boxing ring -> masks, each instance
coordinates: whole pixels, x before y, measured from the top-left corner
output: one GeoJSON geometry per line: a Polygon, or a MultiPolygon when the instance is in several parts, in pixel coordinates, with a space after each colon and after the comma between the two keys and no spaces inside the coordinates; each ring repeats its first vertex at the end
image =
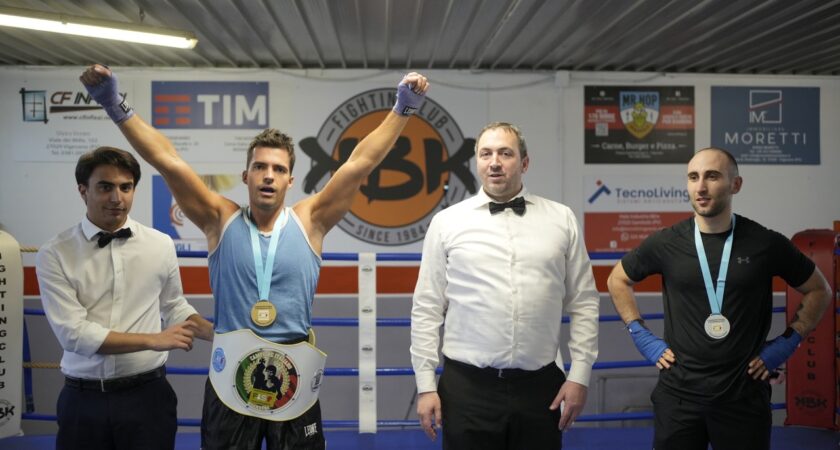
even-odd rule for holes
{"type": "MultiPolygon", "coordinates": [[[[377,352],[381,348],[376,336],[384,329],[394,330],[411,327],[409,317],[383,317],[378,312],[378,301],[384,296],[408,298],[408,309],[413,283],[405,283],[406,277],[416,276],[420,253],[323,253],[324,265],[316,303],[329,296],[357,298],[355,317],[326,317],[313,315],[313,324],[320,346],[322,333],[346,333],[355,327],[358,355],[356,367],[331,366],[328,356],[324,385],[329,387],[331,380],[356,379],[355,392],[345,393],[344,400],[358,403],[358,418],[334,419],[328,414],[338,400],[322,395],[323,426],[329,449],[436,449],[441,447],[440,440],[430,442],[420,428],[416,418],[408,412],[401,418],[381,417],[377,401],[383,382],[396,377],[407,377],[413,386],[413,370],[407,366],[379,366],[377,352]],[[350,292],[337,292],[329,286],[320,285],[342,279],[334,284],[350,286],[350,292]]],[[[564,434],[564,449],[650,449],[652,440],[651,410],[604,411],[607,380],[621,379],[596,377],[596,373],[607,373],[627,369],[635,371],[628,376],[655,379],[656,371],[653,364],[639,358],[626,334],[621,341],[601,342],[600,347],[621,346],[627,359],[599,360],[594,364],[586,413],[578,417],[574,427],[564,434]]],[[[35,409],[34,371],[58,369],[58,363],[33,361],[28,330],[38,321],[45,321],[43,309],[28,307],[24,304],[24,396],[25,412],[21,415],[24,422],[55,422],[56,415],[35,409]]],[[[831,449],[840,446],[840,434],[831,430],[797,427],[774,427],[772,437],[773,449],[831,449]]],[[[183,382],[203,385],[208,372],[209,346],[207,342],[204,366],[175,364],[171,355],[166,372],[181,399],[181,391],[175,386],[183,382]]],[[[200,406],[189,416],[179,417],[178,449],[199,449],[200,406]]],[[[46,449],[54,447],[54,434],[0,438],[0,449],[46,449]]],[[[620,254],[591,254],[596,275],[610,268],[620,254]]],[[[205,270],[206,266],[182,267],[185,291],[194,305],[199,302],[191,297],[196,292],[188,279],[205,270]]],[[[623,327],[620,317],[614,314],[603,314],[599,318],[602,330],[623,327]]],[[[28,268],[25,272],[29,288],[24,296],[25,303],[40,298],[31,290],[35,270],[28,268]]],[[[642,313],[648,324],[663,320],[662,312],[642,313]]],[[[612,311],[607,294],[599,283],[603,311],[612,311]]],[[[206,258],[206,252],[179,252],[179,258],[206,258]]],[[[640,293],[640,305],[648,298],[658,298],[656,292],[640,293]]],[[[785,410],[787,404],[777,402],[772,404],[773,411],[785,410]]],[[[785,306],[774,306],[773,315],[785,314],[785,306]]],[[[55,339],[39,335],[33,339],[55,339]]],[[[415,393],[404,392],[406,400],[415,393]]],[[[413,411],[413,401],[407,406],[413,411]]],[[[569,323],[565,315],[562,322],[569,323]]]]}

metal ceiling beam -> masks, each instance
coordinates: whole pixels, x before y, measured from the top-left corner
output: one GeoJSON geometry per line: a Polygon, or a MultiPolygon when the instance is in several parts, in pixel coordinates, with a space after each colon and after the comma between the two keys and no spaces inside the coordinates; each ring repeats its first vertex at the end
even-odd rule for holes
{"type": "Polygon", "coordinates": [[[361,46],[363,58],[363,68],[368,69],[368,59],[366,47],[366,40],[364,30],[365,29],[362,22],[359,0],[354,0],[354,6],[356,14],[356,19],[358,30],[360,37],[361,46]]]}
{"type": "Polygon", "coordinates": [[[333,15],[333,8],[330,7],[329,4],[323,3],[327,0],[322,0],[322,4],[324,5],[326,12],[327,19],[336,41],[338,47],[341,66],[343,69],[347,69],[347,65],[341,38],[339,35],[333,15]]]}
{"type": "Polygon", "coordinates": [[[21,34],[13,32],[6,33],[0,33],[0,36],[5,35],[3,39],[6,43],[13,44],[10,47],[24,55],[36,55],[40,62],[36,65],[63,65],[62,60],[72,65],[72,61],[55,54],[51,51],[45,51],[41,48],[43,44],[32,45],[32,37],[15,36],[14,34],[21,34]]]}
{"type": "MultiPolygon", "coordinates": [[[[139,17],[142,10],[145,15],[145,11],[135,2],[131,0],[132,8],[124,1],[114,0],[105,0],[115,11],[119,11],[127,20],[132,21],[134,12],[135,10],[139,17]]],[[[181,52],[176,51],[162,50],[158,49],[158,53],[163,52],[168,56],[179,60],[186,66],[196,66],[193,62],[182,56],[181,52]]],[[[213,66],[212,62],[198,52],[193,51],[189,54],[201,60],[208,66],[213,66]]],[[[158,18],[156,21],[162,23],[158,18]]],[[[155,17],[153,14],[151,17],[155,17]]]]}
{"type": "MultiPolygon", "coordinates": [[[[231,67],[236,67],[239,65],[235,62],[235,58],[227,51],[226,47],[220,44],[217,40],[215,34],[206,34],[202,33],[202,29],[193,22],[188,13],[185,13],[183,4],[179,2],[173,4],[166,0],[164,3],[168,5],[180,14],[184,21],[189,24],[192,29],[196,30],[196,35],[199,35],[199,44],[194,51],[200,51],[200,46],[206,44],[213,47],[226,61],[231,67]]],[[[133,0],[146,11],[156,11],[156,6],[160,6],[160,2],[152,2],[148,0],[133,0]]],[[[211,60],[214,67],[218,67],[219,63],[211,60]]]]}
{"type": "MultiPolygon", "coordinates": [[[[545,0],[538,0],[540,1],[535,1],[531,8],[525,13],[515,28],[517,30],[525,28],[533,20],[537,13],[545,4],[545,0]]],[[[490,65],[490,70],[494,70],[505,54],[511,48],[511,44],[522,34],[515,32],[510,34],[509,38],[498,46],[500,50],[496,59],[490,65]]]]}
{"type": "Polygon", "coordinates": [[[303,70],[304,66],[300,57],[288,35],[282,25],[280,19],[275,10],[266,4],[266,0],[261,0],[260,3],[264,9],[268,11],[278,31],[282,37],[298,67],[303,70]]]}
{"type": "MultiPolygon", "coordinates": [[[[511,69],[517,69],[538,47],[538,43],[547,37],[552,29],[562,28],[560,27],[560,23],[563,17],[567,15],[567,12],[571,10],[571,6],[567,6],[566,8],[559,8],[557,12],[536,35],[537,42],[532,42],[526,46],[527,50],[512,64],[511,69]]],[[[555,49],[560,38],[557,38],[549,47],[551,49],[555,49]]],[[[571,5],[577,0],[572,0],[565,5],[571,5]]],[[[561,30],[560,36],[563,37],[564,35],[561,30]]]]}
{"type": "Polygon", "coordinates": [[[275,67],[282,68],[281,58],[276,53],[273,47],[266,39],[263,32],[258,31],[259,27],[255,26],[252,18],[248,17],[248,13],[239,0],[231,0],[231,4],[238,13],[242,19],[247,25],[249,29],[254,30],[249,34],[257,37],[272,57],[275,67]]]}
{"type": "Polygon", "coordinates": [[[201,4],[216,22],[220,28],[238,44],[237,46],[242,51],[242,55],[249,60],[252,66],[257,67],[261,66],[246,44],[247,43],[240,42],[237,35],[229,24],[230,20],[222,15],[214,6],[214,2],[201,3],[201,4]]]}
{"type": "Polygon", "coordinates": [[[820,50],[804,54],[796,58],[790,59],[783,64],[777,66],[777,71],[803,70],[807,71],[809,69],[798,69],[795,67],[803,61],[817,61],[821,62],[832,58],[836,59],[838,54],[838,45],[823,47],[820,50]]]}
{"type": "MultiPolygon", "coordinates": [[[[813,69],[813,73],[820,74],[831,74],[836,75],[840,74],[840,61],[835,57],[833,58],[827,58],[826,60],[830,62],[822,66],[818,66],[813,69]]],[[[837,51],[837,49],[834,50],[837,51]]]]}
{"type": "Polygon", "coordinates": [[[304,26],[307,32],[310,42],[315,50],[318,60],[320,68],[323,69],[326,67],[322,53],[320,48],[317,43],[312,27],[307,17],[303,13],[299,5],[298,4],[298,0],[292,0],[291,2],[296,12],[301,19],[304,26]]]}
{"type": "Polygon", "coordinates": [[[444,14],[444,17],[433,48],[429,60],[428,67],[429,69],[433,68],[434,63],[437,51],[439,47],[442,37],[447,26],[449,21],[455,0],[449,0],[446,10],[444,14]]]}
{"type": "Polygon", "coordinates": [[[717,58],[722,58],[724,55],[732,53],[734,49],[741,48],[748,44],[752,43],[756,40],[772,34],[783,28],[795,26],[795,24],[813,15],[818,14],[839,2],[836,0],[812,9],[808,9],[802,13],[795,16],[791,17],[780,10],[775,15],[780,15],[784,14],[785,20],[776,22],[778,25],[767,27],[762,27],[762,31],[752,34],[748,37],[739,40],[731,45],[725,47],[722,53],[713,54],[699,60],[695,60],[693,67],[703,68],[711,66],[710,60],[717,58]]]}
{"type": "Polygon", "coordinates": [[[385,45],[384,56],[384,68],[389,69],[390,52],[391,20],[391,0],[385,0],[385,24],[384,41],[385,45]]]}
{"type": "Polygon", "coordinates": [[[412,23],[410,38],[407,46],[408,50],[406,58],[406,69],[411,69],[411,64],[413,51],[417,44],[417,34],[424,4],[424,0],[415,0],[415,4],[414,19],[412,23]]]}
{"type": "MultiPolygon", "coordinates": [[[[616,33],[615,26],[637,10],[641,5],[652,5],[645,0],[636,0],[633,5],[627,8],[621,9],[621,13],[616,16],[608,23],[603,26],[600,32],[588,39],[590,43],[595,43],[593,48],[586,46],[581,49],[575,49],[570,58],[581,52],[592,56],[585,57],[572,67],[572,70],[580,70],[586,66],[593,58],[603,54],[602,50],[614,45],[619,41],[625,38],[628,32],[616,33]],[[596,44],[605,34],[608,38],[600,44],[596,44]]],[[[634,29],[638,26],[637,22],[636,26],[630,29],[634,29]]]]}
{"type": "MultiPolygon", "coordinates": [[[[12,58],[19,63],[22,62],[27,65],[43,65],[43,60],[32,59],[33,52],[21,51],[19,47],[3,46],[0,51],[4,52],[3,54],[12,58]]],[[[8,41],[9,37],[9,33],[4,30],[0,30],[0,36],[6,35],[4,41],[8,41]]],[[[14,38],[15,41],[22,42],[18,39],[14,38]]]]}
{"type": "MultiPolygon", "coordinates": [[[[643,39],[636,40],[629,47],[620,49],[620,51],[628,61],[632,59],[629,56],[631,52],[660,35],[667,30],[679,24],[681,20],[694,14],[694,12],[706,6],[711,0],[704,0],[695,4],[689,9],[668,20],[668,25],[658,27],[658,29],[646,34],[643,39]]],[[[671,0],[668,4],[658,9],[656,13],[661,13],[671,5],[675,3],[671,0]]],[[[601,70],[609,64],[602,64],[598,66],[595,66],[595,70],[601,70]]],[[[651,18],[655,17],[654,13],[642,22],[645,22],[651,18]]]]}
{"type": "MultiPolygon", "coordinates": [[[[776,0],[771,0],[763,2],[755,7],[747,7],[740,14],[734,15],[730,15],[727,20],[702,33],[697,33],[696,37],[681,45],[672,47],[668,50],[654,56],[646,66],[663,67],[679,67],[687,58],[689,61],[696,52],[687,50],[693,45],[709,42],[711,36],[713,41],[719,35],[724,34],[723,30],[733,25],[743,23],[747,17],[756,14],[765,9],[771,7],[776,0]],[[674,55],[680,54],[684,56],[681,58],[674,59],[674,55]],[[660,61],[669,61],[669,63],[660,63],[660,61]]],[[[627,68],[628,64],[616,66],[616,70],[623,70],[627,68]]],[[[746,3],[731,2],[730,5],[743,5],[746,3]]]]}
{"type": "Polygon", "coordinates": [[[784,27],[792,25],[804,17],[810,16],[837,3],[836,0],[828,4],[824,4],[816,9],[810,9],[806,3],[782,2],[783,7],[777,8],[768,16],[759,21],[752,22],[749,28],[744,27],[736,33],[732,33],[726,41],[719,42],[721,51],[705,51],[706,56],[699,57],[695,56],[687,66],[697,68],[709,66],[715,58],[720,58],[736,49],[740,48],[784,27]]]}
{"type": "Polygon", "coordinates": [[[463,44],[465,40],[467,33],[471,30],[473,22],[477,16],[479,10],[483,9],[486,0],[481,0],[477,7],[473,7],[467,22],[463,27],[462,33],[456,41],[456,47],[448,66],[451,70],[454,67],[457,57],[461,50],[463,44]]]}
{"type": "Polygon", "coordinates": [[[477,47],[476,55],[470,63],[470,68],[475,69],[479,67],[485,55],[490,47],[498,37],[515,13],[521,3],[521,0],[512,0],[504,11],[499,16],[496,21],[495,25],[490,27],[490,34],[485,38],[484,42],[477,47]]]}
{"type": "MultiPolygon", "coordinates": [[[[774,42],[765,46],[766,50],[760,51],[753,49],[750,57],[736,56],[732,58],[736,63],[721,67],[720,72],[727,72],[735,70],[740,66],[743,67],[752,64],[756,61],[767,63],[782,60],[788,60],[790,53],[800,54],[804,44],[812,40],[815,45],[822,46],[826,38],[830,39],[840,37],[840,22],[836,25],[825,28],[818,26],[811,30],[806,31],[797,39],[789,39],[781,35],[776,41],[783,41],[780,43],[774,42]],[[788,52],[782,52],[785,50],[791,50],[788,52]]],[[[837,23],[837,19],[834,17],[826,20],[833,23],[837,23]]],[[[759,63],[754,66],[760,66],[763,65],[759,63]]]]}
{"type": "MultiPolygon", "coordinates": [[[[546,60],[557,52],[558,48],[562,47],[564,43],[577,33],[581,31],[581,27],[576,24],[570,23],[567,26],[568,31],[559,35],[557,39],[548,47],[548,51],[531,66],[531,70],[539,69],[546,60]]],[[[576,6],[583,8],[584,6],[589,7],[594,3],[596,5],[594,10],[585,12],[581,11],[581,14],[577,14],[577,11],[570,13],[571,20],[574,20],[582,16],[587,17],[599,17],[602,10],[612,5],[605,1],[599,2],[590,2],[582,1],[576,6]]],[[[553,63],[553,66],[559,68],[563,66],[564,62],[553,63]]]]}

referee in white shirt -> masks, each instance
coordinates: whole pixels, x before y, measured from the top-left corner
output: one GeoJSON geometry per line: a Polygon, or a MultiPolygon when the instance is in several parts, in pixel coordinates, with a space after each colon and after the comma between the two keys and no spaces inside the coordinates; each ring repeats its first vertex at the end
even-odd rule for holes
{"type": "Polygon", "coordinates": [[[212,324],[202,318],[183,296],[178,264],[172,240],[164,234],[135,222],[128,217],[140,171],[139,164],[130,153],[110,147],[102,147],[81,156],[76,167],[78,189],[87,211],[81,222],[48,241],[37,254],[36,266],[42,301],[48,321],[65,352],[60,363],[66,381],[57,401],[58,430],[56,449],[105,450],[143,449],[156,450],[173,449],[177,427],[176,396],[166,379],[164,365],[169,349],[191,350],[194,337],[212,340],[212,324]],[[161,318],[168,328],[162,330],[161,318]]]}
{"type": "Polygon", "coordinates": [[[484,188],[475,196],[443,210],[434,217],[425,238],[421,266],[413,300],[411,342],[411,353],[418,391],[417,411],[426,434],[434,440],[442,425],[444,449],[561,449],[562,431],[571,425],[585,404],[591,368],[597,355],[599,300],[588,256],[576,218],[568,207],[529,193],[521,181],[530,164],[524,139],[516,125],[498,122],[487,125],[480,133],[476,147],[477,169],[484,188]],[[563,310],[571,317],[569,348],[572,367],[566,376],[561,369],[561,323],[563,310]],[[443,342],[444,369],[438,385],[435,381],[441,325],[444,329],[443,342]]]}

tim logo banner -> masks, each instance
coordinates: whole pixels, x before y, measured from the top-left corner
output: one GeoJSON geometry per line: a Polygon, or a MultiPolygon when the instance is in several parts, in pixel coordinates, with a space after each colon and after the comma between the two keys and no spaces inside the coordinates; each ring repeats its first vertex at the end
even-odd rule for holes
{"type": "MultiPolygon", "coordinates": [[[[464,137],[454,118],[439,104],[429,97],[410,120],[387,157],[371,174],[361,187],[349,211],[338,225],[346,233],[364,242],[387,246],[405,245],[422,240],[433,214],[477,191],[477,182],[469,166],[474,153],[475,139],[464,137]]],[[[394,103],[396,90],[383,88],[360,93],[344,101],[326,118],[317,135],[300,140],[300,148],[313,162],[302,181],[303,192],[309,194],[322,190],[330,177],[349,157],[358,142],[376,128],[386,116],[394,103]]]]}
{"type": "Polygon", "coordinates": [[[712,86],[711,145],[729,150],[741,164],[820,164],[820,89],[813,87],[800,88],[796,87],[779,88],[769,87],[734,87],[712,86]]]}
{"type": "Polygon", "coordinates": [[[153,81],[152,86],[152,120],[155,127],[161,129],[261,129],[266,128],[269,120],[268,101],[268,82],[205,82],[153,81]]]}

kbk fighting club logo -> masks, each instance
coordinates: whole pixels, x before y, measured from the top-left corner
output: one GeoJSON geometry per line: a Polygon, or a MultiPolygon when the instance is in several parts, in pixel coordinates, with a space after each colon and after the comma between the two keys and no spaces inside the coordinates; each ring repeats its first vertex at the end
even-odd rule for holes
{"type": "MultiPolygon", "coordinates": [[[[475,139],[464,137],[452,116],[436,102],[427,97],[424,103],[409,122],[388,155],[363,184],[350,209],[338,226],[347,233],[363,241],[373,244],[391,246],[405,245],[422,240],[434,214],[476,192],[476,181],[469,164],[474,152],[475,139]]],[[[363,92],[346,100],[330,114],[315,137],[307,137],[300,142],[300,147],[313,163],[303,182],[303,191],[308,194],[319,191],[325,186],[329,178],[349,157],[358,142],[376,128],[390,111],[395,101],[396,90],[383,88],[363,92]]]]}

